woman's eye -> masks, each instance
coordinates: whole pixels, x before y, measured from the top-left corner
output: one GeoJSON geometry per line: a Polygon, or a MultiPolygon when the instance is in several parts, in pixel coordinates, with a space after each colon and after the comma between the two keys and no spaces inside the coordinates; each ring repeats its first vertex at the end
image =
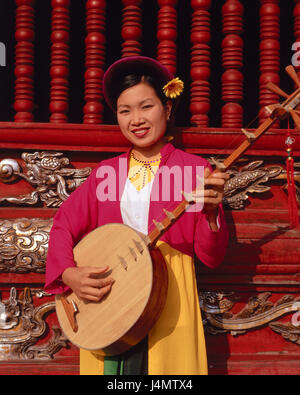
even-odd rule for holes
{"type": "Polygon", "coordinates": [[[122,110],[118,112],[120,113],[118,114],[120,114],[124,115],[129,113],[129,110],[122,110]]]}
{"type": "Polygon", "coordinates": [[[153,107],[152,105],[146,105],[142,107],[145,111],[146,110],[153,107]]]}

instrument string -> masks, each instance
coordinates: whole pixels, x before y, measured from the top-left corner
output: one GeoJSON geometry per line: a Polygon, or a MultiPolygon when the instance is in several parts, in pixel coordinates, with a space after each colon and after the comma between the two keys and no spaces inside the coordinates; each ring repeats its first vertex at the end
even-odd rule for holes
{"type": "MultiPolygon", "coordinates": [[[[128,253],[124,256],[119,256],[115,259],[121,258],[125,260],[127,264],[126,269],[124,267],[121,262],[121,261],[116,264],[113,266],[109,266],[109,270],[101,275],[101,278],[105,277],[106,274],[109,273],[109,275],[113,274],[114,271],[120,266],[122,266],[126,272],[129,266],[130,265],[135,262],[135,263],[139,263],[140,256],[143,254],[146,249],[148,250],[147,246],[143,246],[143,248],[140,252],[136,246],[137,251],[135,251],[137,259],[134,258],[131,252],[128,253]],[[129,259],[127,258],[133,258],[131,259],[127,260],[129,259]]],[[[76,301],[77,306],[78,308],[82,305],[84,304],[85,306],[85,302],[78,298],[78,302],[76,301]]],[[[128,247],[130,252],[131,247],[128,247]]],[[[134,249],[135,248],[131,249],[134,250],[134,249]]]]}
{"type": "Polygon", "coordinates": [[[122,255],[117,255],[115,259],[120,261],[118,263],[113,266],[109,266],[109,270],[112,274],[114,270],[115,270],[120,266],[122,266],[126,272],[129,265],[130,264],[134,262],[138,263],[140,257],[144,252],[145,250],[149,250],[147,246],[141,243],[134,240],[134,242],[140,243],[141,249],[139,250],[137,246],[134,247],[128,246],[129,251],[127,254],[120,256],[122,255]],[[126,263],[126,270],[124,266],[126,263]],[[122,260],[123,262],[124,260],[124,265],[123,264],[122,260]],[[134,252],[135,256],[133,254],[134,252]]]}
{"type": "MultiPolygon", "coordinates": [[[[232,138],[228,144],[223,147],[222,147],[224,151],[228,150],[232,150],[232,152],[237,148],[238,144],[239,140],[240,142],[241,135],[237,133],[236,132],[234,138],[232,138]]],[[[243,129],[255,129],[253,130],[254,132],[257,128],[256,124],[255,126],[253,125],[257,123],[257,122],[259,118],[259,115],[255,115],[257,116],[251,120],[243,129]]],[[[217,161],[222,161],[224,154],[218,154],[214,156],[212,157],[217,161]]],[[[227,154],[224,159],[225,160],[229,155],[227,154]]],[[[245,134],[242,134],[242,138],[244,135],[245,134]]],[[[252,130],[249,131],[252,132],[252,130]]]]}

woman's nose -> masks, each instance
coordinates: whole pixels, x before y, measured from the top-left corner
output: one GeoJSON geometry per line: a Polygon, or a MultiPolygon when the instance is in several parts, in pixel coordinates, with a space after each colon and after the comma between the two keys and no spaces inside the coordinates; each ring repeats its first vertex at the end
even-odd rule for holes
{"type": "Polygon", "coordinates": [[[132,125],[140,125],[144,123],[144,121],[142,117],[140,112],[138,111],[133,111],[132,113],[132,117],[131,121],[132,125]]]}

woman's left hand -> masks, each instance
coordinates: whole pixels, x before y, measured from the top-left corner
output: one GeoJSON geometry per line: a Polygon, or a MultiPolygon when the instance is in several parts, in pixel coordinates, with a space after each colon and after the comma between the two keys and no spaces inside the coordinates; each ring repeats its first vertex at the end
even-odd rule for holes
{"type": "Polygon", "coordinates": [[[190,194],[184,194],[186,200],[191,201],[202,204],[203,206],[202,212],[207,215],[208,221],[210,226],[213,231],[218,231],[217,219],[218,213],[218,208],[223,199],[225,183],[230,177],[228,173],[219,170],[212,172],[206,167],[204,174],[204,178],[197,178],[200,182],[194,192],[190,194]]]}
{"type": "Polygon", "coordinates": [[[204,197],[204,201],[203,211],[208,217],[208,221],[210,226],[213,231],[218,231],[217,219],[218,213],[218,208],[223,199],[225,183],[230,177],[228,173],[218,170],[214,172],[210,172],[210,170],[206,167],[204,174],[204,189],[203,193],[204,197]]]}
{"type": "Polygon", "coordinates": [[[224,193],[225,182],[229,179],[229,174],[218,170],[216,172],[212,172],[206,167],[204,175],[204,189],[203,193],[204,197],[204,206],[203,211],[206,212],[213,212],[211,211],[217,212],[219,205],[222,201],[224,193]]]}

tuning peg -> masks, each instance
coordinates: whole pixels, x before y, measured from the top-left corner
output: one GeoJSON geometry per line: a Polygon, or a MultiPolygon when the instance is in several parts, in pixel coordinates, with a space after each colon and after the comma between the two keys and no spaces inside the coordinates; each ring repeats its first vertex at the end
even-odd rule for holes
{"type": "Polygon", "coordinates": [[[289,111],[293,119],[293,120],[298,128],[299,130],[300,128],[300,118],[297,114],[293,109],[289,109],[289,111]]]}
{"type": "Polygon", "coordinates": [[[273,114],[273,111],[280,107],[280,103],[275,103],[277,104],[268,105],[270,106],[265,106],[265,110],[266,110],[270,113],[268,114],[273,114]]]}
{"type": "Polygon", "coordinates": [[[300,82],[297,74],[293,66],[291,65],[290,65],[285,68],[286,71],[293,80],[298,87],[300,88],[300,82]]]}
{"type": "Polygon", "coordinates": [[[168,217],[171,222],[175,219],[175,214],[174,216],[173,212],[167,211],[164,207],[163,210],[165,213],[167,217],[168,217]]]}
{"type": "Polygon", "coordinates": [[[212,162],[213,162],[217,169],[223,170],[225,171],[226,169],[226,165],[225,167],[224,163],[220,162],[213,157],[210,158],[212,162]]]}
{"type": "Polygon", "coordinates": [[[157,221],[153,219],[154,220],[152,220],[155,226],[158,230],[160,232],[164,230],[165,228],[163,224],[163,223],[157,221]]]}
{"type": "Polygon", "coordinates": [[[283,90],[273,83],[271,82],[270,81],[267,85],[267,89],[268,89],[274,93],[279,95],[280,96],[287,98],[289,97],[289,95],[283,91],[283,90]]]}
{"type": "Polygon", "coordinates": [[[242,128],[241,130],[245,135],[248,141],[251,143],[256,140],[256,137],[254,133],[249,132],[242,128]]]}
{"type": "Polygon", "coordinates": [[[182,191],[182,194],[187,202],[190,204],[192,204],[196,203],[195,200],[195,198],[193,194],[189,192],[182,191]]]}

